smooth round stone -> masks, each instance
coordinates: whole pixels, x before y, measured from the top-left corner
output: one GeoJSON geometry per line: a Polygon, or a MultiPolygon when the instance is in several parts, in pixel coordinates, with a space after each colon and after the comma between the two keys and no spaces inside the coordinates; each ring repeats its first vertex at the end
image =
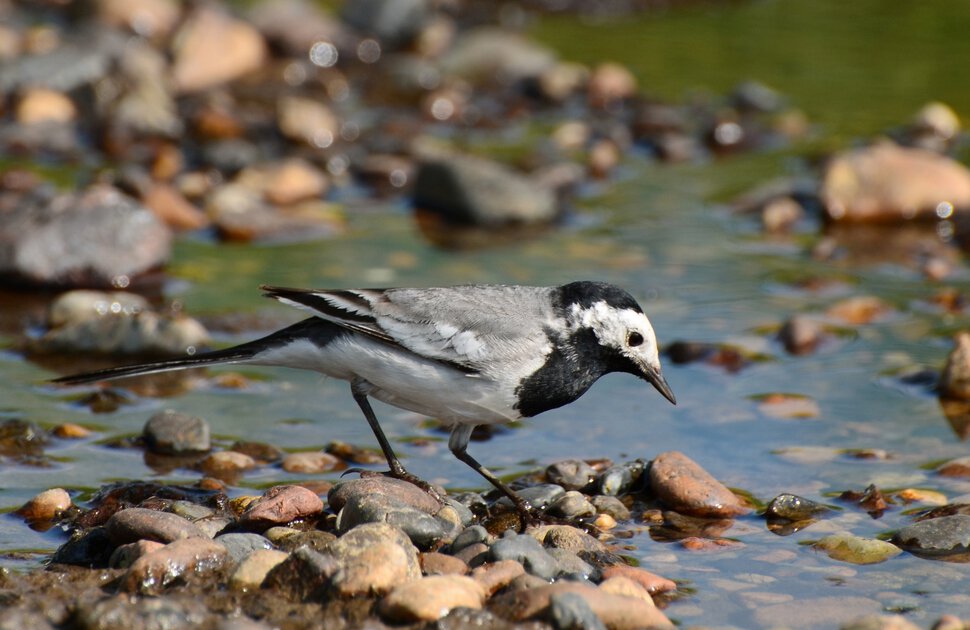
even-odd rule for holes
{"type": "Polygon", "coordinates": [[[766,509],[765,516],[770,519],[782,519],[794,521],[798,521],[807,519],[830,510],[828,507],[796,495],[786,493],[777,496],[771,500],[766,509]]]}
{"type": "Polygon", "coordinates": [[[588,516],[592,516],[596,514],[596,509],[587,499],[585,495],[575,490],[570,490],[553,502],[549,507],[547,511],[553,515],[569,519],[573,519],[588,516]]]}
{"type": "Polygon", "coordinates": [[[330,454],[322,451],[315,452],[300,452],[287,454],[283,459],[281,465],[286,472],[308,474],[317,474],[334,470],[342,464],[341,460],[330,454]]]}
{"type": "Polygon", "coordinates": [[[565,460],[553,464],[547,467],[545,473],[546,479],[551,483],[562,487],[567,490],[580,490],[591,484],[595,479],[597,474],[594,468],[582,460],[565,460]]]}
{"type": "Polygon", "coordinates": [[[284,551],[292,552],[302,546],[306,546],[317,551],[325,551],[333,541],[337,538],[335,534],[315,529],[304,531],[288,527],[276,526],[265,531],[263,535],[274,544],[284,551]]]}
{"type": "Polygon", "coordinates": [[[117,597],[79,598],[75,626],[81,628],[116,630],[120,628],[139,629],[155,628],[160,629],[191,628],[207,627],[212,621],[212,615],[201,598],[149,597],[134,598],[133,597],[117,597]]]}
{"type": "Polygon", "coordinates": [[[849,534],[836,534],[825,537],[814,544],[814,548],[823,550],[833,559],[854,564],[873,564],[883,562],[902,553],[902,549],[890,543],[876,539],[868,539],[849,534]]]}
{"type": "Polygon", "coordinates": [[[543,525],[530,532],[531,536],[541,543],[545,547],[551,547],[563,549],[576,553],[581,551],[594,552],[604,552],[607,548],[603,543],[581,529],[567,525],[543,525]]]}
{"type": "Polygon", "coordinates": [[[66,510],[71,507],[72,503],[69,493],[61,488],[54,488],[43,491],[31,499],[15,512],[28,522],[51,521],[66,510]]]}
{"type": "Polygon", "coordinates": [[[590,501],[595,508],[597,513],[611,516],[618,521],[628,520],[632,517],[630,511],[621,500],[614,496],[606,495],[597,495],[590,498],[590,501]]]}
{"type": "Polygon", "coordinates": [[[577,580],[594,580],[600,578],[600,572],[594,567],[579,557],[572,551],[559,548],[552,548],[547,550],[550,555],[556,560],[558,567],[558,573],[560,577],[566,576],[570,579],[577,580]]]}
{"type": "Polygon", "coordinates": [[[660,454],[652,463],[649,474],[651,490],[665,505],[678,512],[692,516],[709,517],[733,517],[749,511],[732,492],[692,460],[680,452],[671,451],[660,454]]]}
{"type": "Polygon", "coordinates": [[[381,476],[369,476],[362,478],[338,482],[328,496],[328,503],[333,510],[340,511],[351,498],[378,495],[392,496],[397,500],[428,514],[435,515],[442,505],[429,494],[411,483],[397,479],[381,476]]]}
{"type": "Polygon", "coordinates": [[[602,570],[602,576],[604,580],[614,577],[625,577],[637,583],[649,593],[654,594],[676,590],[677,586],[675,582],[638,567],[633,567],[621,564],[618,564],[607,567],[602,570]]]}
{"type": "Polygon", "coordinates": [[[187,538],[172,542],[157,550],[140,557],[130,566],[122,581],[122,590],[144,594],[158,594],[167,586],[174,582],[216,575],[228,562],[228,553],[223,545],[206,538],[187,538]]]}
{"type": "Polygon", "coordinates": [[[273,544],[266,538],[258,534],[250,533],[229,533],[218,536],[213,540],[225,546],[232,564],[238,564],[254,552],[261,550],[269,550],[274,549],[273,544]]]}
{"type": "Polygon", "coordinates": [[[492,561],[513,560],[520,562],[528,573],[546,580],[552,580],[559,572],[559,565],[555,558],[532,536],[525,534],[510,534],[494,542],[488,550],[488,559],[492,561]]]}
{"type": "Polygon", "coordinates": [[[424,552],[419,555],[419,560],[423,574],[428,575],[464,575],[468,573],[469,569],[468,565],[460,559],[449,555],[437,552],[424,552]]]}
{"type": "Polygon", "coordinates": [[[337,518],[337,530],[342,533],[364,523],[387,523],[398,528],[406,534],[417,547],[426,549],[443,539],[446,533],[443,525],[435,518],[389,495],[369,495],[367,496],[356,496],[347,501],[337,518]]]}
{"type": "Polygon", "coordinates": [[[118,546],[111,555],[109,562],[109,566],[113,568],[128,568],[139,558],[164,547],[163,543],[147,540],[140,540],[136,542],[118,546]]]}
{"type": "Polygon", "coordinates": [[[257,549],[244,558],[238,565],[230,578],[230,585],[235,588],[240,589],[258,588],[272,569],[287,559],[288,553],[272,549],[257,549]]]}
{"type": "Polygon", "coordinates": [[[337,539],[331,546],[331,551],[342,567],[333,577],[332,584],[334,592],[343,597],[383,594],[399,584],[419,578],[421,573],[416,549],[404,532],[386,523],[366,523],[356,527],[337,539]]]}
{"type": "Polygon", "coordinates": [[[153,415],[146,423],[143,430],[143,436],[148,447],[154,452],[164,454],[177,454],[209,451],[211,447],[210,430],[208,423],[202,418],[171,410],[165,410],[153,415]]]}
{"type": "Polygon", "coordinates": [[[178,540],[192,538],[208,538],[199,526],[181,517],[171,513],[135,507],[119,511],[110,517],[105,525],[106,531],[113,542],[118,545],[134,542],[143,539],[166,543],[178,540]]]}
{"type": "Polygon", "coordinates": [[[245,454],[232,451],[220,451],[211,454],[201,462],[202,471],[207,475],[218,478],[231,478],[239,475],[243,472],[250,470],[256,467],[256,463],[253,458],[245,454]]]}
{"type": "Polygon", "coordinates": [[[603,472],[597,480],[599,493],[603,495],[616,496],[629,492],[641,483],[645,465],[641,460],[612,466],[603,472]]]}
{"type": "Polygon", "coordinates": [[[599,588],[603,591],[617,595],[638,598],[654,606],[652,596],[645,590],[641,584],[627,577],[616,575],[615,576],[605,579],[599,584],[599,588]]]}
{"type": "Polygon", "coordinates": [[[87,428],[75,423],[63,423],[56,426],[52,431],[53,435],[62,439],[82,439],[90,436],[92,432],[87,428]]]}
{"type": "Polygon", "coordinates": [[[606,630],[606,627],[600,619],[593,611],[584,597],[576,593],[568,592],[556,593],[550,598],[549,607],[549,615],[555,628],[580,628],[584,630],[606,630]]]}
{"type": "Polygon", "coordinates": [[[474,525],[467,528],[460,533],[451,544],[450,548],[453,554],[458,552],[472,544],[479,543],[487,543],[491,537],[488,532],[482,525],[474,525]]]}
{"type": "Polygon", "coordinates": [[[433,621],[441,618],[455,608],[482,608],[485,596],[485,592],[481,585],[470,577],[455,575],[437,575],[425,577],[396,586],[390,592],[380,603],[379,610],[381,616],[393,622],[404,623],[422,621],[433,621]]]}
{"type": "Polygon", "coordinates": [[[632,630],[645,627],[654,628],[674,628],[673,624],[659,609],[641,599],[612,594],[586,583],[566,581],[560,581],[555,583],[538,586],[534,588],[512,591],[493,599],[489,606],[499,615],[517,621],[533,618],[549,609],[554,596],[564,593],[573,593],[582,597],[596,616],[609,628],[619,630],[632,630]]]}
{"type": "Polygon", "coordinates": [[[315,517],[323,511],[324,505],[320,497],[311,491],[300,486],[290,485],[272,487],[249,506],[240,517],[239,522],[242,526],[251,527],[266,528],[276,525],[281,525],[303,519],[315,517]]]}
{"type": "MultiPolygon", "coordinates": [[[[550,505],[565,493],[565,490],[560,486],[552,484],[541,484],[516,491],[516,494],[522,499],[528,502],[532,507],[541,509],[550,505]]],[[[509,498],[504,496],[495,503],[498,505],[512,507],[512,503],[509,498]]]]}

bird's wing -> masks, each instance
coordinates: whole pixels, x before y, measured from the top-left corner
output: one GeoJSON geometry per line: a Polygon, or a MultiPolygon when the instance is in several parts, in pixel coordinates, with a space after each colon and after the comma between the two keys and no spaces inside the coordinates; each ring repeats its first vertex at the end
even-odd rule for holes
{"type": "Polygon", "coordinates": [[[469,371],[477,372],[504,361],[513,361],[524,356],[539,356],[545,353],[548,342],[544,326],[554,319],[549,288],[492,285],[460,287],[401,289],[306,290],[262,287],[268,295],[353,331],[400,346],[422,356],[458,365],[469,371]]]}

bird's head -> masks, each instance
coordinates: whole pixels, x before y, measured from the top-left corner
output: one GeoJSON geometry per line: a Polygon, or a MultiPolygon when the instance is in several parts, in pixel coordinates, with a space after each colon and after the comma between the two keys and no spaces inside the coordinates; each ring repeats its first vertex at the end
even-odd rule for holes
{"type": "Polygon", "coordinates": [[[676,399],[662,373],[656,336],[651,323],[635,300],[625,291],[614,286],[601,283],[581,282],[563,286],[568,305],[568,317],[573,327],[591,330],[607,358],[609,371],[630,373],[649,382],[671,403],[676,404],[676,399]]]}

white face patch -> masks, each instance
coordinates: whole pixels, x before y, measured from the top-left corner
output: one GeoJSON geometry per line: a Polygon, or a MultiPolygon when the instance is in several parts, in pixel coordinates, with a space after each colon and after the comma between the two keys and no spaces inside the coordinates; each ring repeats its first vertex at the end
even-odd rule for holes
{"type": "Polygon", "coordinates": [[[643,314],[631,309],[618,309],[609,305],[604,301],[600,301],[587,308],[576,305],[572,306],[571,319],[581,327],[591,328],[601,345],[618,349],[622,353],[632,359],[637,363],[659,369],[659,357],[655,333],[649,319],[643,314]],[[631,346],[629,342],[631,333],[638,333],[642,338],[642,344],[631,346]]]}

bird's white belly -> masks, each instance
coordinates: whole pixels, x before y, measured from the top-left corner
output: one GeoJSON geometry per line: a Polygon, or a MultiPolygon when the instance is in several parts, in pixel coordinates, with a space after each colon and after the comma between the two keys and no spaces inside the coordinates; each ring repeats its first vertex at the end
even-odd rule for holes
{"type": "Polygon", "coordinates": [[[336,339],[322,347],[307,340],[296,341],[286,346],[262,352],[251,362],[264,365],[281,365],[317,371],[332,377],[350,381],[357,378],[369,384],[367,395],[392,405],[439,419],[448,423],[486,424],[507,422],[521,418],[521,414],[515,409],[514,385],[505,386],[486,375],[469,375],[444,363],[422,358],[415,354],[384,343],[357,336],[349,336],[336,339]]]}

